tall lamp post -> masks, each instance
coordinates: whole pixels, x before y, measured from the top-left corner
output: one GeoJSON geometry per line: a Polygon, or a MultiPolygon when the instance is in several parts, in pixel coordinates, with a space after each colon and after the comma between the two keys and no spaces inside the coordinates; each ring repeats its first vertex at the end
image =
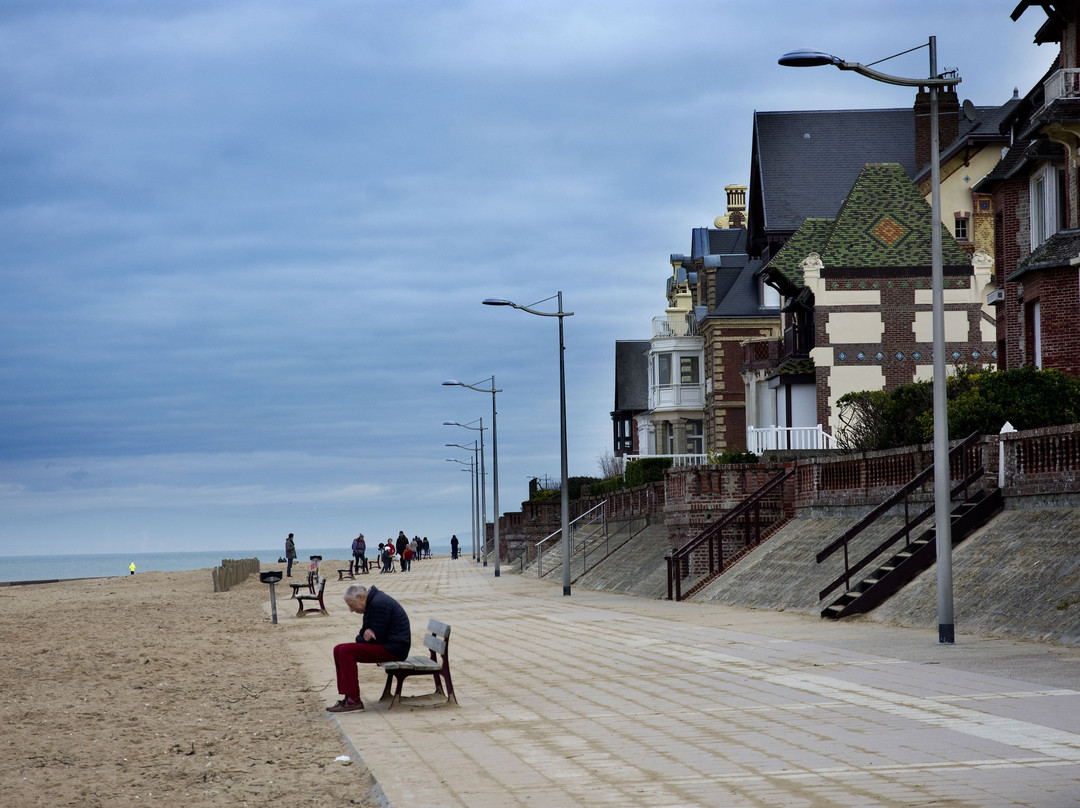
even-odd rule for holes
{"type": "Polygon", "coordinates": [[[486,474],[483,444],[483,428],[482,417],[466,424],[455,422],[443,422],[443,425],[459,427],[480,432],[480,465],[479,470],[480,478],[480,488],[478,495],[482,504],[481,514],[483,529],[480,539],[483,558],[483,566],[487,567],[486,524],[486,474]],[[479,428],[471,425],[478,421],[480,424],[479,428]]]}
{"type": "Polygon", "coordinates": [[[938,88],[957,85],[961,80],[958,75],[943,76],[938,74],[936,37],[931,36],[927,44],[910,50],[929,47],[929,77],[922,79],[902,78],[883,73],[858,63],[848,62],[830,54],[808,50],[787,53],[778,60],[780,65],[798,67],[831,65],[843,70],[850,70],[877,81],[908,87],[928,87],[930,96],[931,171],[931,228],[932,276],[934,491],[937,568],[939,644],[955,643],[952,579],[951,494],[950,487],[944,327],[944,310],[940,184],[940,156],[938,88]]]}
{"type": "MultiPolygon", "coordinates": [[[[459,386],[476,391],[492,394],[492,445],[493,467],[494,551],[495,560],[494,569],[494,577],[500,577],[500,516],[497,445],[497,422],[496,393],[502,391],[495,388],[494,374],[488,380],[492,386],[488,389],[454,380],[443,381],[443,386],[459,386]]],[[[486,545],[486,522],[482,530],[486,545]]]]}
{"type": "MultiPolygon", "coordinates": [[[[479,460],[478,456],[479,448],[477,441],[474,441],[472,448],[466,445],[451,443],[444,444],[447,447],[454,447],[463,449],[469,451],[473,451],[474,455],[474,462],[478,464],[479,460]]],[[[474,562],[479,560],[479,546],[478,537],[474,532],[472,544],[472,553],[474,562]]],[[[478,465],[474,466],[478,469],[478,465]]]]}
{"type": "MultiPolygon", "coordinates": [[[[560,290],[557,294],[558,308],[556,312],[545,312],[536,310],[529,306],[520,305],[506,299],[484,299],[484,305],[509,306],[538,316],[558,318],[560,387],[560,440],[561,462],[561,523],[563,582],[563,596],[571,596],[568,476],[567,460],[566,404],[565,373],[564,317],[573,316],[573,312],[563,312],[562,294],[560,290]]],[[[553,298],[549,297],[536,303],[543,303],[553,298]]]]}
{"type": "Polygon", "coordinates": [[[469,467],[461,470],[470,472],[470,498],[472,523],[473,545],[475,549],[476,543],[477,531],[479,520],[479,504],[476,479],[476,467],[473,461],[464,461],[453,458],[447,458],[445,462],[455,462],[469,467]]]}

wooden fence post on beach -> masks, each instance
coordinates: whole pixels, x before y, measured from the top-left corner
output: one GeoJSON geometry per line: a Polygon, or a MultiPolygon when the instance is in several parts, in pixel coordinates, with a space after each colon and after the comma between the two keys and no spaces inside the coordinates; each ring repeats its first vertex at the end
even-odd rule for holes
{"type": "Polygon", "coordinates": [[[215,593],[228,591],[231,587],[245,580],[251,575],[259,572],[260,563],[258,558],[238,559],[240,560],[223,559],[221,566],[211,569],[215,593]]]}

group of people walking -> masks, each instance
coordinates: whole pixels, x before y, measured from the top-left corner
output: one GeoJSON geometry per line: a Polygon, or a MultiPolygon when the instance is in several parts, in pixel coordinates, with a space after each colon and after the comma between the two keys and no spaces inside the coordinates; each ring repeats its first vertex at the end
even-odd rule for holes
{"type": "MultiPolygon", "coordinates": [[[[411,540],[400,530],[397,539],[379,543],[374,562],[378,564],[380,573],[395,572],[394,563],[395,558],[399,559],[401,571],[409,571],[413,561],[430,556],[430,544],[427,536],[421,539],[418,535],[411,540]]],[[[367,547],[362,533],[352,542],[352,554],[353,560],[350,565],[350,573],[355,574],[370,572],[369,563],[366,557],[367,547]]]]}

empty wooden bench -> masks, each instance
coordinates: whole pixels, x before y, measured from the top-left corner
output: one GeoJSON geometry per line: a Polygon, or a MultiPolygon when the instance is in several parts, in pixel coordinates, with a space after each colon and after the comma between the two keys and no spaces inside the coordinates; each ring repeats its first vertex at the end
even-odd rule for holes
{"type": "Polygon", "coordinates": [[[328,614],[323,601],[324,592],[326,581],[325,577],[319,577],[318,583],[315,593],[300,593],[295,596],[299,603],[298,617],[302,617],[309,613],[319,613],[327,616],[328,614]],[[310,606],[304,605],[310,602],[310,606]]]}
{"type": "Polygon", "coordinates": [[[343,569],[340,568],[336,570],[339,576],[339,581],[343,581],[346,578],[350,579],[355,580],[355,576],[351,567],[343,569]]]}
{"type": "Polygon", "coordinates": [[[292,598],[297,597],[301,589],[307,589],[309,594],[315,594],[317,578],[315,571],[308,571],[306,582],[291,582],[288,584],[293,590],[292,598]]]}
{"type": "Polygon", "coordinates": [[[386,683],[380,701],[392,700],[388,709],[392,709],[400,703],[403,683],[406,678],[417,675],[433,675],[435,687],[435,695],[445,696],[444,700],[434,704],[441,705],[450,703],[457,704],[451,677],[448,656],[448,646],[451,626],[431,618],[424,638],[424,645],[429,651],[430,656],[414,655],[402,661],[393,661],[378,663],[387,673],[386,683]],[[391,697],[392,683],[396,680],[396,687],[391,697]]]}

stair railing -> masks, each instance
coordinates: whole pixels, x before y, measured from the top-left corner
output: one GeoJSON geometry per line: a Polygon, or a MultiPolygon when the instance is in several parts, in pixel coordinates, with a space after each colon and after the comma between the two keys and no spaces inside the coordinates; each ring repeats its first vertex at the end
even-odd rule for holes
{"type": "MultiPolygon", "coordinates": [[[[911,543],[911,530],[922,523],[936,508],[933,503],[912,517],[910,513],[911,495],[933,478],[934,468],[931,464],[816,555],[818,565],[839,551],[843,549],[844,572],[819,593],[819,599],[823,599],[842,585],[849,589],[852,576],[864,569],[902,537],[905,547],[911,543]],[[904,525],[865,555],[860,561],[851,564],[849,554],[849,543],[864,530],[902,502],[904,511],[904,525]]],[[[950,476],[960,476],[960,482],[950,490],[950,500],[962,491],[968,499],[967,489],[985,473],[980,461],[980,454],[972,449],[980,438],[980,432],[974,432],[949,451],[950,476]],[[958,473],[953,473],[954,464],[958,473]]]]}
{"type": "Polygon", "coordinates": [[[795,474],[797,468],[793,466],[779,473],[691,540],[665,557],[667,564],[668,600],[682,601],[682,567],[689,564],[691,556],[703,545],[708,544],[708,569],[704,575],[712,576],[724,571],[723,544],[724,530],[734,525],[744,517],[751,517],[745,519],[743,525],[745,546],[749,546],[760,541],[762,530],[760,507],[763,499],[795,474]]]}
{"type": "MultiPolygon", "coordinates": [[[[570,546],[570,555],[573,556],[579,549],[578,535],[581,531],[590,526],[596,526],[602,534],[606,535],[608,529],[607,516],[607,502],[605,500],[569,522],[568,531],[570,546]]],[[[555,569],[557,565],[553,564],[545,573],[543,566],[543,554],[545,549],[543,545],[549,541],[561,536],[561,527],[537,543],[537,577],[541,578],[555,569]]]]}

